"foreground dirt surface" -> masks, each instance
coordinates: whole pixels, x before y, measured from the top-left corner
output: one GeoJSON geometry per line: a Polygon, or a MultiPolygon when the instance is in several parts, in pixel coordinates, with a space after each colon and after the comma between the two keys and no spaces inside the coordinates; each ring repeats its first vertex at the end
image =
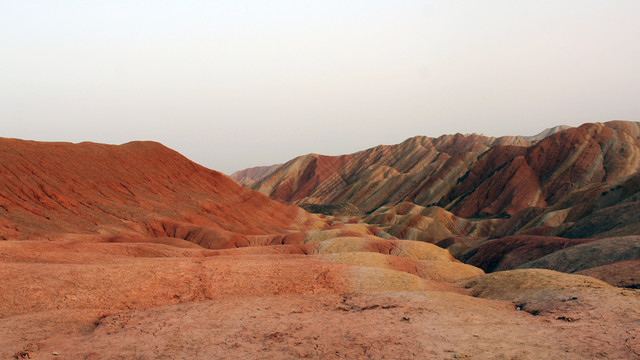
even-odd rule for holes
{"type": "Polygon", "coordinates": [[[217,251],[179,248],[162,244],[82,243],[7,241],[0,243],[0,282],[2,286],[0,317],[0,359],[116,359],[271,358],[372,359],[455,358],[536,359],[637,358],[640,353],[640,290],[616,288],[594,278],[536,269],[516,270],[484,275],[481,270],[442,257],[435,246],[429,260],[420,260],[427,252],[403,252],[397,256],[372,252],[327,252],[326,247],[310,255],[288,254],[280,246],[217,251]],[[438,268],[445,268],[449,278],[438,275],[438,268]],[[461,280],[452,275],[457,272],[468,275],[461,280]],[[438,281],[429,278],[434,273],[438,281]]]}

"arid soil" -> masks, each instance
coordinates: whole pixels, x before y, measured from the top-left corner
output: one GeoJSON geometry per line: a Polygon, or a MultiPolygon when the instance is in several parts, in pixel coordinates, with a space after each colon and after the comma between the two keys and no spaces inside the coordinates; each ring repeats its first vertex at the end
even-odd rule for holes
{"type": "MultiPolygon", "coordinates": [[[[500,271],[500,277],[482,274],[445,259],[434,260],[417,275],[391,269],[387,264],[412,259],[376,253],[350,252],[324,255],[268,254],[234,254],[244,249],[217,252],[152,244],[16,242],[0,242],[2,287],[0,325],[0,357],[41,359],[268,358],[436,358],[558,359],[609,358],[635,358],[640,352],[640,290],[616,288],[592,278],[540,270],[500,271]],[[429,274],[437,274],[438,262],[447,270],[444,274],[462,273],[464,279],[448,278],[429,279],[429,274]],[[335,254],[348,254],[340,262],[335,254]],[[379,254],[373,259],[365,254],[379,254]]],[[[422,261],[413,259],[415,267],[422,261]]]]}
{"type": "MultiPolygon", "coordinates": [[[[546,207],[525,207],[516,214],[503,216],[527,202],[477,203],[478,209],[495,209],[497,216],[466,218],[456,214],[456,206],[441,207],[401,200],[393,195],[394,184],[407,191],[414,176],[397,175],[386,184],[376,183],[354,185],[341,194],[354,200],[377,186],[378,195],[359,203],[338,202],[339,207],[321,206],[329,215],[315,215],[242,187],[226,176],[200,166],[158,143],[138,142],[121,145],[47,143],[0,138],[0,359],[468,359],[634,359],[640,357],[640,293],[637,275],[640,241],[635,232],[634,213],[625,213],[613,227],[605,224],[618,206],[635,206],[640,184],[637,174],[618,179],[628,169],[630,159],[612,155],[605,175],[618,180],[604,183],[598,167],[593,178],[557,200],[540,185],[546,207]],[[382,198],[398,200],[367,212],[361,205],[378,203],[382,198]],[[598,236],[566,237],[564,232],[591,230],[598,236]]],[[[438,175],[412,199],[427,198],[428,186],[448,192],[468,167],[484,161],[494,174],[468,174],[493,182],[502,181],[499,161],[523,165],[520,152],[531,154],[561,131],[544,139],[500,138],[455,135],[436,139],[409,139],[406,145],[434,146],[409,158],[398,152],[396,165],[369,168],[375,178],[410,170],[422,156],[424,169],[438,175]],[[516,147],[513,152],[496,153],[496,146],[516,147]]],[[[275,192],[287,199],[321,193],[329,196],[339,170],[372,163],[354,164],[355,155],[335,158],[308,156],[300,174],[286,186],[275,192]]],[[[565,140],[584,138],[633,141],[631,124],[587,125],[565,140]]],[[[367,160],[392,154],[398,149],[384,147],[368,152],[367,160]]],[[[560,184],[576,177],[555,175],[544,184],[560,184]]],[[[245,172],[250,180],[278,169],[245,172]]],[[[583,180],[581,160],[570,172],[583,180]]],[[[540,164],[534,174],[554,174],[540,164]]],[[[289,171],[298,164],[283,164],[289,171]]],[[[620,151],[614,140],[609,148],[620,151]]]]}

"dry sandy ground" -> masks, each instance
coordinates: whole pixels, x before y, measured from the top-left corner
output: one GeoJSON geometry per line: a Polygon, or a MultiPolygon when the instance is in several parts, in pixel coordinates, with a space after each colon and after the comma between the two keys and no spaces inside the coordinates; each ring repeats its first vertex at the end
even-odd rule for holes
{"type": "MultiPolygon", "coordinates": [[[[68,244],[0,241],[0,358],[63,359],[266,359],[307,358],[332,359],[570,359],[600,358],[631,359],[640,357],[640,290],[616,288],[590,277],[564,274],[546,270],[518,270],[478,276],[452,283],[435,281],[423,272],[416,275],[392,269],[381,263],[371,263],[372,256],[352,251],[337,264],[335,254],[300,255],[290,254],[235,254],[232,250],[221,256],[203,256],[200,250],[175,248],[157,244],[68,244]],[[369,266],[355,264],[365,258],[369,266]]],[[[448,271],[455,271],[455,262],[440,260],[429,262],[431,270],[440,261],[448,271]]],[[[385,254],[383,259],[399,257],[385,254]]],[[[465,264],[460,271],[469,271],[465,264]]]]}

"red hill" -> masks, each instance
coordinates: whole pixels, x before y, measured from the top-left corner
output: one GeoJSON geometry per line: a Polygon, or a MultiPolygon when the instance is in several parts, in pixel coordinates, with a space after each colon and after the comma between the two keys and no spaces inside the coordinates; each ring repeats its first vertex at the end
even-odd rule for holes
{"type": "MultiPolygon", "coordinates": [[[[305,229],[315,219],[297,207],[283,205],[253,191],[243,188],[226,176],[196,164],[174,151],[154,142],[133,142],[118,146],[90,143],[48,143],[2,138],[0,142],[0,239],[65,238],[75,235],[177,236],[175,232],[166,235],[168,223],[196,227],[205,227],[219,239],[237,238],[241,235],[270,234],[305,229]]],[[[217,242],[221,247],[231,244],[217,242]]]]}

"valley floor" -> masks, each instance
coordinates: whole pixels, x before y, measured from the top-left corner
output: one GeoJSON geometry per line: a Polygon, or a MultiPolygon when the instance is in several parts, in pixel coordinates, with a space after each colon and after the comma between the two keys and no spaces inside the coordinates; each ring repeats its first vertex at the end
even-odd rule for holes
{"type": "MultiPolygon", "coordinates": [[[[412,359],[421,358],[533,359],[638,358],[640,353],[640,290],[615,288],[592,278],[543,270],[518,270],[478,276],[446,283],[378,266],[334,262],[333,255],[248,254],[242,249],[220,252],[179,249],[160,244],[83,244],[0,241],[0,304],[0,358],[51,359],[237,359],[319,358],[324,359],[412,359]],[[541,277],[547,282],[538,287],[541,277]]],[[[368,259],[365,252],[349,252],[357,259],[368,259]]]]}

